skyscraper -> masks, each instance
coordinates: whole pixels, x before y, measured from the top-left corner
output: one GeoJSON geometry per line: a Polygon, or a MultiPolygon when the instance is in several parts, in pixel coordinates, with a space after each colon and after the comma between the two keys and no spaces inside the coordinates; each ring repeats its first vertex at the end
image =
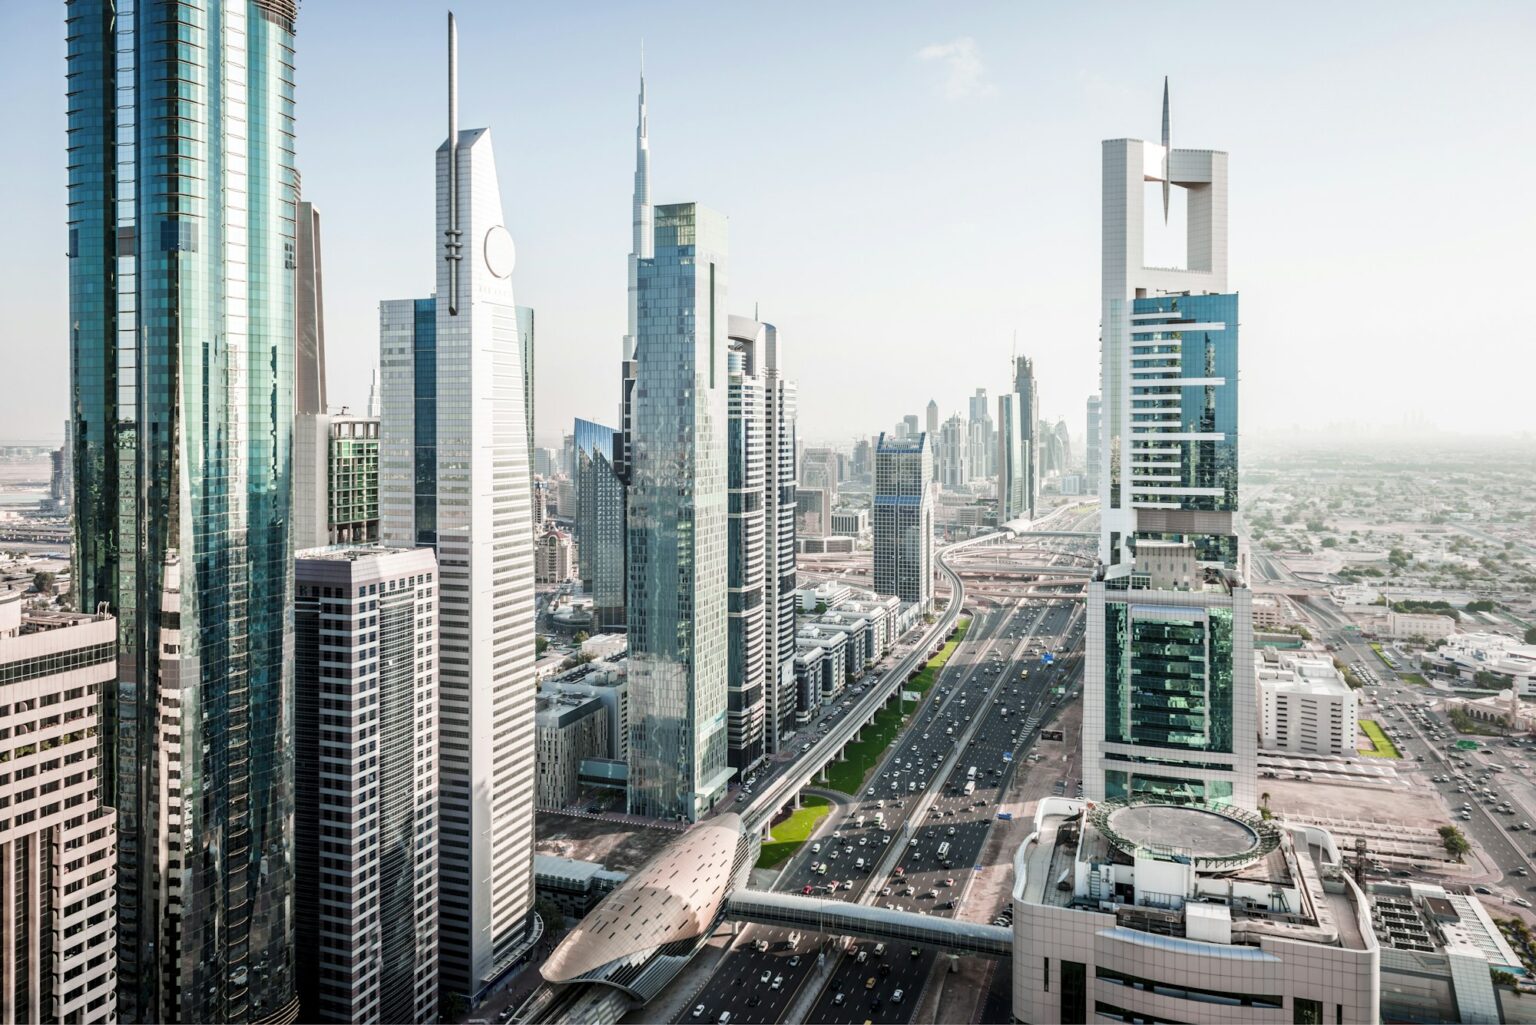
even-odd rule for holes
{"type": "Polygon", "coordinates": [[[1039,413],[1038,394],[1032,359],[1019,356],[1014,358],[1014,392],[1019,398],[1018,413],[1026,456],[1025,502],[1028,518],[1033,519],[1037,514],[1040,472],[1041,447],[1038,427],[1039,413]]]}
{"type": "Polygon", "coordinates": [[[617,472],[616,458],[621,439],[617,430],[577,418],[574,428],[576,463],[578,563],[583,589],[593,600],[594,624],[599,631],[622,631],[625,627],[625,546],[625,487],[617,472]]]}
{"type": "Polygon", "coordinates": [[[295,313],[296,336],[295,349],[295,415],[324,414],[327,410],[326,371],[324,340],[323,287],[319,213],[310,202],[300,201],[297,207],[296,226],[295,313]]]}
{"type": "Polygon", "coordinates": [[[294,486],[293,539],[295,550],[331,544],[372,542],[379,540],[379,419],[374,418],[301,412],[295,419],[293,475],[294,486]]]}
{"type": "Polygon", "coordinates": [[[302,551],[296,554],[296,908],[299,987],[305,1020],[332,1022],[431,1022],[438,1017],[438,774],[437,565],[430,549],[339,545],[302,551]]]}
{"type": "Polygon", "coordinates": [[[728,763],[740,778],[766,758],[764,737],[766,712],[765,679],[766,587],[764,482],[766,475],[765,398],[751,343],[735,341],[737,316],[728,319],[731,339],[728,355],[728,583],[728,763]]]}
{"type": "Polygon", "coordinates": [[[1166,86],[1162,144],[1123,139],[1104,142],[1102,381],[1108,433],[1101,443],[1101,573],[1089,586],[1083,765],[1088,798],[1154,795],[1180,801],[1257,806],[1255,752],[1258,726],[1252,648],[1252,607],[1235,530],[1237,503],[1237,295],[1226,294],[1226,153],[1170,148],[1166,86]],[[1187,268],[1147,268],[1142,246],[1144,178],[1188,191],[1187,268]]]}
{"type": "Polygon", "coordinates": [[[1006,392],[998,396],[997,440],[999,526],[1027,515],[1028,451],[1025,444],[1019,417],[1019,398],[1016,393],[1006,392]]]}
{"type": "Polygon", "coordinates": [[[628,550],[629,685],[631,696],[628,807],[635,814],[695,820],[722,797],[731,772],[727,764],[727,367],[725,306],[727,229],[725,217],[689,202],[656,208],[654,254],[638,261],[639,333],[637,339],[631,447],[628,550]]]}
{"type": "MultiPolygon", "coordinates": [[[[931,444],[935,444],[939,436],[940,427],[939,410],[936,401],[931,398],[926,408],[925,429],[931,444]]],[[[933,462],[933,479],[936,483],[939,479],[940,467],[936,458],[933,462]]]]}
{"type": "Polygon", "coordinates": [[[727,322],[731,347],[745,357],[748,365],[761,382],[763,418],[764,460],[762,504],[764,509],[763,568],[764,584],[764,744],[771,755],[782,750],[782,738],[793,731],[796,702],[794,669],[796,614],[796,388],[784,377],[781,345],[775,325],[732,315],[727,322]]]}
{"type": "Polygon", "coordinates": [[[523,354],[512,284],[514,245],[504,220],[490,129],[457,129],[456,27],[449,15],[449,132],[436,154],[437,261],[435,298],[382,302],[380,335],[384,409],[381,443],[381,508],[386,542],[434,547],[439,567],[441,703],[439,897],[440,977],[443,989],[473,1004],[522,954],[531,937],[534,782],[534,560],[523,354]]]}
{"type": "Polygon", "coordinates": [[[932,469],[927,436],[921,433],[914,438],[894,439],[882,435],[877,443],[873,517],[873,574],[877,594],[898,596],[903,602],[916,603],[926,611],[932,607],[932,469]]]}
{"type": "Polygon", "coordinates": [[[995,460],[994,453],[997,440],[994,424],[989,410],[986,389],[979,387],[969,401],[968,436],[968,466],[972,480],[989,479],[995,475],[995,460]]]}
{"type": "MultiPolygon", "coordinates": [[[[964,488],[971,481],[970,460],[971,452],[969,423],[955,413],[941,427],[937,452],[937,459],[939,463],[938,480],[947,489],[964,488]]],[[[923,448],[927,449],[933,442],[929,441],[923,448]]],[[[877,447],[877,480],[878,476],[878,451],[877,447]]],[[[930,452],[930,462],[934,459],[930,452]]]]}
{"type": "Polygon", "coordinates": [[[627,260],[628,275],[627,328],[623,344],[623,359],[621,365],[621,417],[618,462],[620,477],[627,482],[630,478],[629,463],[630,438],[633,427],[633,392],[637,370],[636,362],[639,333],[639,261],[651,258],[654,252],[654,210],[651,199],[646,92],[642,58],[642,65],[637,98],[637,116],[632,201],[632,244],[627,260]]]}
{"type": "Polygon", "coordinates": [[[102,793],[118,817],[118,1013],[124,1021],[277,1021],[297,1015],[292,948],[292,571],[289,536],[295,357],[296,178],[293,145],[295,4],[286,0],[212,0],[200,5],[72,0],[66,6],[71,403],[74,446],[77,608],[110,607],[118,617],[117,678],[102,704],[102,793]],[[187,639],[186,649],[166,651],[167,630],[187,639]]]}
{"type": "Polygon", "coordinates": [[[1102,460],[1101,433],[1102,402],[1098,393],[1088,397],[1086,407],[1086,451],[1085,464],[1089,492],[1098,493],[1102,460]]]}

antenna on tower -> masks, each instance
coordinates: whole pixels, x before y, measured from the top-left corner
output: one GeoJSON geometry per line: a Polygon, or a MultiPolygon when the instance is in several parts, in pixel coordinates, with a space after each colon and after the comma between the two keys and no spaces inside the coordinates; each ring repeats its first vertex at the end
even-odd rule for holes
{"type": "Polygon", "coordinates": [[[449,204],[448,225],[445,234],[445,258],[449,263],[450,284],[448,299],[449,316],[456,316],[458,312],[459,286],[459,267],[462,247],[458,213],[458,162],[457,157],[458,119],[457,66],[457,42],[456,19],[450,10],[448,17],[448,179],[449,204]]]}

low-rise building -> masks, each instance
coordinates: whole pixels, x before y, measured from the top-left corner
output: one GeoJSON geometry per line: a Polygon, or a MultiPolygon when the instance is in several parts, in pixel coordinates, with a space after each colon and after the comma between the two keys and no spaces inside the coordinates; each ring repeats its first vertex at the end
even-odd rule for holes
{"type": "Polygon", "coordinates": [[[1358,711],[1356,695],[1327,656],[1306,652],[1282,651],[1267,647],[1255,653],[1255,667],[1258,692],[1261,749],[1350,757],[1356,754],[1358,711]]]}
{"type": "Polygon", "coordinates": [[[1237,809],[1117,800],[1090,802],[1048,797],[1040,802],[1032,833],[1015,856],[1013,983],[1013,1018],[1025,1022],[1148,1021],[1202,1023],[1380,1022],[1380,952],[1365,895],[1347,871],[1330,834],[1314,827],[1292,827],[1237,809]]]}
{"type": "Polygon", "coordinates": [[[1536,645],[1529,645],[1512,636],[1489,632],[1452,634],[1443,646],[1424,652],[1421,662],[1424,666],[1458,678],[1467,684],[1491,690],[1514,689],[1522,697],[1536,696],[1536,645]]]}
{"type": "Polygon", "coordinates": [[[830,581],[826,581],[809,586],[798,588],[796,592],[797,605],[801,612],[812,612],[821,606],[830,608],[849,599],[852,595],[852,590],[848,585],[830,581]]]}
{"type": "Polygon", "coordinates": [[[1418,638],[1431,642],[1449,637],[1456,632],[1457,620],[1450,616],[1432,614],[1389,611],[1386,617],[1388,635],[1395,640],[1406,640],[1418,638]]]}
{"type": "Polygon", "coordinates": [[[806,682],[813,685],[811,691],[801,690],[801,699],[813,702],[805,706],[805,711],[814,715],[815,705],[831,703],[840,697],[847,683],[847,655],[848,639],[842,631],[826,630],[812,623],[802,625],[795,635],[796,653],[795,663],[797,683],[801,683],[803,659],[806,670],[806,682]]]}
{"type": "Polygon", "coordinates": [[[862,509],[842,510],[835,511],[831,514],[832,534],[856,537],[866,534],[870,531],[870,514],[867,508],[862,509]]]}
{"type": "Polygon", "coordinates": [[[1274,595],[1263,595],[1255,594],[1252,601],[1253,617],[1253,625],[1256,630],[1278,630],[1286,626],[1291,620],[1288,604],[1284,598],[1274,595]]]}
{"type": "Polygon", "coordinates": [[[811,537],[797,536],[795,543],[797,554],[812,555],[835,554],[853,554],[856,550],[857,542],[855,538],[848,536],[831,535],[823,537],[811,537]]]}

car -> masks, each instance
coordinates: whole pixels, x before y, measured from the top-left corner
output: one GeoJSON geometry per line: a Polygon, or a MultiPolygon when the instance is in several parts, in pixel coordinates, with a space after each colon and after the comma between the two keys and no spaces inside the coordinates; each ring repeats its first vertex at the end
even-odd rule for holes
{"type": "Polygon", "coordinates": [[[788,962],[790,967],[798,967],[801,961],[801,958],[798,954],[791,957],[788,962]]]}
{"type": "Polygon", "coordinates": [[[705,1004],[698,1004],[693,1008],[691,1017],[698,1018],[702,1017],[705,1012],[705,1004]]]}
{"type": "Polygon", "coordinates": [[[901,989],[897,989],[892,993],[891,998],[892,1002],[898,1004],[902,1002],[904,997],[904,991],[901,989]]]}
{"type": "Polygon", "coordinates": [[[1492,895],[1492,890],[1485,886],[1478,885],[1473,887],[1475,893],[1482,895],[1492,895]]]}
{"type": "Polygon", "coordinates": [[[758,1007],[761,1003],[761,998],[754,994],[748,998],[746,1002],[748,1007],[758,1007]]]}
{"type": "Polygon", "coordinates": [[[778,975],[774,977],[770,988],[774,990],[778,990],[782,988],[784,980],[783,975],[778,975]]]}
{"type": "Polygon", "coordinates": [[[1528,900],[1522,897],[1516,897],[1512,898],[1512,902],[1523,908],[1529,909],[1533,907],[1532,903],[1528,900]]]}
{"type": "Polygon", "coordinates": [[[732,1017],[730,1011],[726,1011],[721,1013],[721,1014],[717,1020],[717,1025],[729,1025],[732,1017]]]}
{"type": "Polygon", "coordinates": [[[866,979],[865,986],[865,990],[873,990],[877,984],[877,980],[875,976],[871,976],[866,979]]]}
{"type": "Polygon", "coordinates": [[[912,946],[910,949],[910,957],[916,958],[920,956],[921,952],[920,948],[916,946],[912,946]]]}
{"type": "Polygon", "coordinates": [[[846,996],[843,992],[839,991],[834,994],[833,1003],[836,1006],[840,1006],[846,1002],[846,996]]]}

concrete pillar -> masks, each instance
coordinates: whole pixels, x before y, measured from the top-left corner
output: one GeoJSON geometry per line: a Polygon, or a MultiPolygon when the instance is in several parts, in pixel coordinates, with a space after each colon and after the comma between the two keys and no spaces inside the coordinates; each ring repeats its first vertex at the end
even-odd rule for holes
{"type": "Polygon", "coordinates": [[[829,781],[825,765],[823,765],[819,772],[818,778],[818,782],[822,784],[827,784],[829,781]]]}
{"type": "Polygon", "coordinates": [[[765,842],[772,842],[771,825],[769,822],[765,821],[762,827],[762,840],[765,842]]]}
{"type": "Polygon", "coordinates": [[[793,810],[800,810],[802,806],[802,796],[798,790],[793,797],[793,810]]]}
{"type": "Polygon", "coordinates": [[[840,763],[846,762],[846,745],[838,751],[836,761],[840,763]]]}
{"type": "Polygon", "coordinates": [[[862,742],[862,731],[863,727],[861,725],[855,732],[854,739],[853,737],[854,742],[862,742]]]}

